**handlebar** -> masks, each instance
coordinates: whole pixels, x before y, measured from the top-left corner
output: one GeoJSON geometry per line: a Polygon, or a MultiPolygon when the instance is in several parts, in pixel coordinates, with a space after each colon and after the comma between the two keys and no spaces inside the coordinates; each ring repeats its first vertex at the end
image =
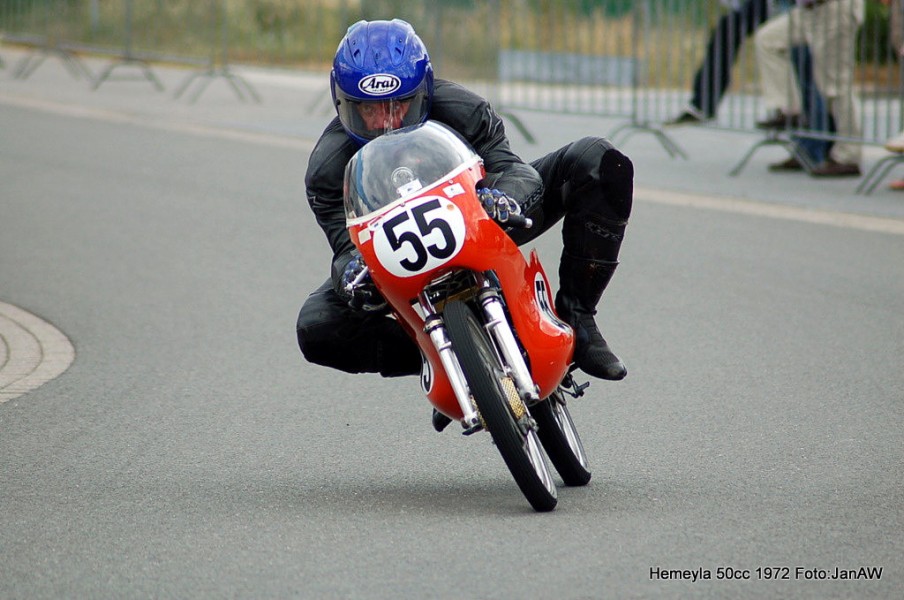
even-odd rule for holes
{"type": "Polygon", "coordinates": [[[352,281],[345,286],[346,291],[350,293],[361,284],[361,283],[369,274],[369,267],[365,266],[357,275],[352,281]]]}
{"type": "Polygon", "coordinates": [[[501,224],[504,226],[510,226],[514,228],[525,229],[530,229],[533,225],[533,221],[529,218],[522,215],[523,214],[510,213],[507,219],[501,224]]]}

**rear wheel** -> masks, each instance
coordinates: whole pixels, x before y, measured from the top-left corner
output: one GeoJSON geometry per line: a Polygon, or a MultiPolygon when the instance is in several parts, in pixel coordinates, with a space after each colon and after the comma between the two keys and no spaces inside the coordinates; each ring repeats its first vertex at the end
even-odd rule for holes
{"type": "Polygon", "coordinates": [[[557,390],[544,401],[530,407],[530,411],[538,425],[538,436],[551,461],[567,486],[584,486],[592,479],[587,457],[561,390],[557,390]]]}
{"type": "Polygon", "coordinates": [[[448,334],[483,421],[518,486],[534,509],[541,512],[553,510],[557,503],[557,494],[555,485],[530,416],[513,383],[504,370],[487,332],[472,310],[462,301],[452,301],[445,306],[444,317],[448,334]]]}

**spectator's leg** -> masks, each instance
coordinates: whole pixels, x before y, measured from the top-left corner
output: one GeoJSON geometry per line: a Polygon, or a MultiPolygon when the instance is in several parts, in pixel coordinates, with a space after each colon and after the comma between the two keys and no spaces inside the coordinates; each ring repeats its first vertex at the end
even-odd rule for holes
{"type": "MultiPolygon", "coordinates": [[[[828,101],[828,109],[834,118],[840,137],[862,138],[859,104],[855,94],[854,84],[856,34],[864,16],[864,0],[834,0],[803,12],[803,26],[813,58],[814,78],[816,84],[828,101]]],[[[838,141],[832,148],[831,157],[837,164],[860,164],[862,152],[860,144],[838,141]]]]}
{"type": "MultiPolygon", "coordinates": [[[[806,45],[792,47],[791,52],[791,59],[800,89],[803,113],[806,118],[806,128],[812,131],[834,133],[835,129],[834,120],[828,112],[825,101],[814,82],[811,53],[806,45]]],[[[798,150],[812,166],[823,163],[828,156],[832,145],[831,141],[814,137],[802,136],[791,136],[798,150]]]]}
{"type": "Polygon", "coordinates": [[[731,11],[720,18],[709,39],[706,55],[703,62],[695,75],[693,96],[690,104],[711,119],[715,116],[720,102],[731,81],[731,71],[741,45],[746,37],[750,35],[766,20],[768,13],[768,0],[747,0],[736,10],[731,11]]]}
{"type": "Polygon", "coordinates": [[[790,59],[790,47],[799,43],[800,31],[798,16],[801,11],[795,8],[788,12],[777,16],[771,19],[758,29],[755,35],[755,45],[763,97],[766,108],[771,111],[780,111],[786,114],[799,114],[801,103],[797,86],[792,84],[793,78],[790,59]]]}

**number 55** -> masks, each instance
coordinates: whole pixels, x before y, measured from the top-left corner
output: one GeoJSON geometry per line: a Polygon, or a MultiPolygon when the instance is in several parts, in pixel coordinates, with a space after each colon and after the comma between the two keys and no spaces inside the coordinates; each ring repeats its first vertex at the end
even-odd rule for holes
{"type": "MultiPolygon", "coordinates": [[[[382,231],[394,257],[394,261],[410,274],[422,271],[431,261],[440,264],[455,254],[459,245],[452,224],[441,216],[428,217],[431,212],[441,210],[443,206],[439,198],[432,198],[409,209],[407,208],[387,219],[382,225],[382,231]],[[411,252],[403,252],[404,258],[398,258],[398,254],[406,245],[410,247],[411,252]],[[414,258],[409,258],[413,251],[414,258]]],[[[463,232],[463,221],[460,213],[456,209],[453,220],[463,232]]],[[[380,260],[390,272],[395,272],[381,256],[380,260]]]]}

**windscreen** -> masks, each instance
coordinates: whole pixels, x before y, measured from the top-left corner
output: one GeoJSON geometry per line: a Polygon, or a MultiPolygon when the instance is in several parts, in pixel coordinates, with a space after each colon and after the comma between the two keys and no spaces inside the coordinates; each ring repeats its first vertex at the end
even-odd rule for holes
{"type": "Polygon", "coordinates": [[[346,215],[349,220],[364,216],[395,201],[412,195],[423,189],[428,188],[465,164],[471,165],[478,157],[466,142],[445,126],[432,121],[423,124],[402,129],[381,136],[369,142],[358,151],[346,166],[344,187],[346,215]]]}

